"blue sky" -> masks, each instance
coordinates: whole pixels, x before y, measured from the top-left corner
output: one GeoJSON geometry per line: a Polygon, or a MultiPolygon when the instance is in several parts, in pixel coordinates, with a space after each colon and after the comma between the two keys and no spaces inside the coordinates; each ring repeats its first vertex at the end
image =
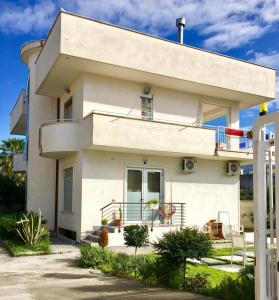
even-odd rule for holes
{"type": "MultiPolygon", "coordinates": [[[[1,89],[0,98],[0,140],[9,136],[9,116],[20,90],[26,86],[26,68],[20,59],[19,52],[21,45],[31,40],[45,38],[48,31],[57,13],[61,7],[68,11],[148,33],[172,40],[177,40],[175,23],[175,19],[182,16],[186,18],[185,43],[197,47],[215,51],[238,58],[277,68],[279,64],[279,0],[183,0],[100,0],[45,0],[27,1],[23,0],[11,1],[0,0],[0,85],[1,89]]],[[[258,107],[241,111],[241,127],[250,127],[258,114],[258,107]]],[[[277,99],[269,104],[269,112],[279,110],[279,103],[277,99]]]]}

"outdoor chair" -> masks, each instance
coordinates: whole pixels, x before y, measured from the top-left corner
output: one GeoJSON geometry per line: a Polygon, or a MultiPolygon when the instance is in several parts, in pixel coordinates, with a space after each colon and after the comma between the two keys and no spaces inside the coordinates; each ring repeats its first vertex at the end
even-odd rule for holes
{"type": "Polygon", "coordinates": [[[231,266],[233,262],[233,257],[234,253],[238,253],[236,254],[243,257],[243,266],[245,267],[247,263],[247,249],[246,245],[245,238],[244,234],[232,234],[231,239],[232,239],[231,256],[231,266]],[[234,248],[240,248],[244,250],[234,252],[234,248]]]}

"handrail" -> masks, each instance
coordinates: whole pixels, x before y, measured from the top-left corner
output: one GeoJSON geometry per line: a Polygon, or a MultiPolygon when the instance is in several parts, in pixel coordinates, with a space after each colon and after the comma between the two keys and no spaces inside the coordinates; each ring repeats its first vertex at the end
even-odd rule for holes
{"type": "MultiPolygon", "coordinates": [[[[20,99],[22,94],[23,94],[23,97],[24,98],[26,93],[25,89],[21,89],[19,96],[18,95],[17,100],[13,107],[11,112],[10,115],[11,116],[14,110],[18,103],[19,99],[20,99]]],[[[24,100],[23,98],[23,103],[24,104],[25,103],[24,100]]]]}
{"type": "Polygon", "coordinates": [[[186,223],[186,208],[185,210],[186,203],[178,202],[164,202],[157,206],[150,207],[147,203],[143,202],[111,202],[106,205],[100,209],[101,215],[102,220],[106,220],[109,225],[114,226],[118,226],[120,231],[120,226],[128,224],[139,223],[146,224],[151,226],[151,231],[153,231],[153,227],[157,225],[162,226],[168,225],[169,226],[178,226],[182,229],[186,223]]]}

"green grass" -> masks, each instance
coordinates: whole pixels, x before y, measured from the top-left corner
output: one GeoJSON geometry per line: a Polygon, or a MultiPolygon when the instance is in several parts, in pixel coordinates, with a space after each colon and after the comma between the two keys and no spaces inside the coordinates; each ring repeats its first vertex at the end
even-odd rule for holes
{"type": "MultiPolygon", "coordinates": [[[[231,254],[231,249],[230,247],[228,248],[214,248],[211,255],[209,256],[215,258],[216,256],[216,258],[220,256],[230,256],[231,254]]],[[[233,250],[234,252],[244,250],[241,248],[234,248],[233,250]]],[[[250,251],[254,250],[254,247],[248,247],[247,250],[250,251]]]]}
{"type": "Polygon", "coordinates": [[[21,256],[42,255],[46,255],[51,253],[51,248],[50,243],[48,239],[45,239],[36,245],[32,246],[28,246],[21,242],[13,240],[7,240],[3,241],[4,246],[6,247],[10,254],[12,256],[16,257],[21,256]]]}
{"type": "Polygon", "coordinates": [[[226,277],[231,277],[232,279],[236,279],[238,275],[237,273],[233,273],[227,272],[220,270],[215,269],[206,265],[207,264],[192,264],[188,263],[187,266],[187,275],[194,275],[198,273],[205,273],[209,275],[208,280],[209,278],[209,284],[211,288],[213,288],[219,285],[222,280],[226,277]]]}

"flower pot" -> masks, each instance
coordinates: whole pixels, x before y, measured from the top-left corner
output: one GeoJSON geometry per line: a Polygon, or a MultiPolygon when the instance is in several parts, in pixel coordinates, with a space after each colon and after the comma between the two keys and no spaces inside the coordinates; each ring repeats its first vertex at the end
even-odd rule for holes
{"type": "Polygon", "coordinates": [[[253,131],[248,131],[247,134],[247,138],[249,139],[253,139],[253,131]]]}
{"type": "Polygon", "coordinates": [[[114,223],[116,227],[117,226],[121,226],[122,224],[122,220],[120,219],[115,219],[114,223]]]}

